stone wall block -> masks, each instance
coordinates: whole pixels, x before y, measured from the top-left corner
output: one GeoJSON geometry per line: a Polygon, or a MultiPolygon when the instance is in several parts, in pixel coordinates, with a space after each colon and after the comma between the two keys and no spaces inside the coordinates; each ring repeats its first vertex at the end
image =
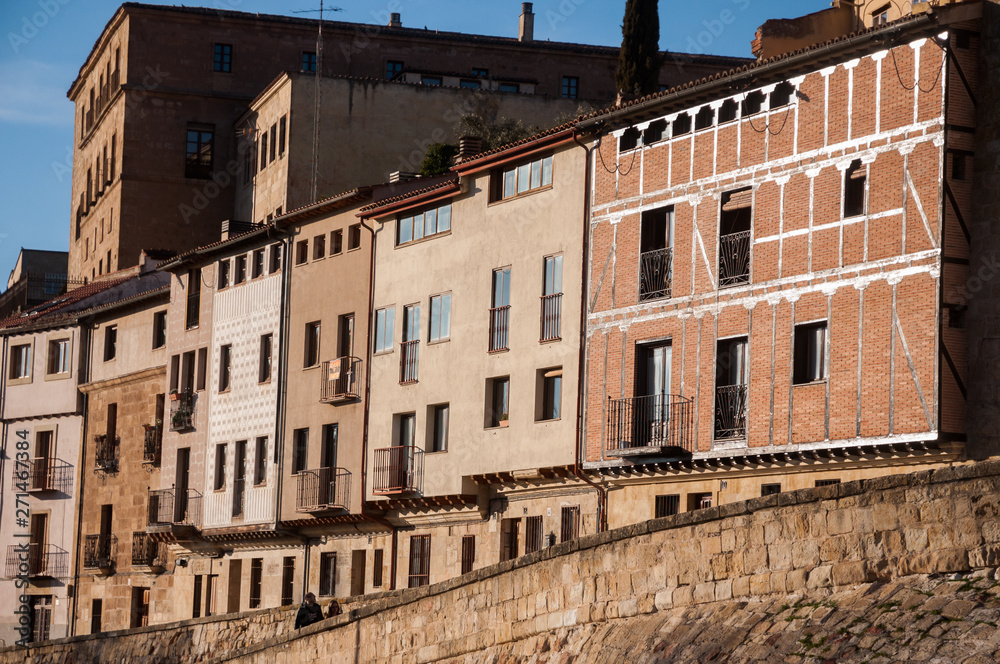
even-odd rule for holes
{"type": "Polygon", "coordinates": [[[928,547],[928,535],[927,530],[916,528],[907,528],[903,531],[906,550],[910,554],[922,552],[928,547]]]}
{"type": "Polygon", "coordinates": [[[969,562],[972,568],[996,567],[1000,565],[1000,545],[993,544],[976,548],[969,551],[969,562]]]}
{"type": "Polygon", "coordinates": [[[872,523],[875,531],[880,531],[895,530],[898,526],[897,511],[894,505],[886,503],[876,503],[872,509],[872,523]]]}
{"type": "Polygon", "coordinates": [[[853,510],[849,509],[835,509],[827,513],[827,527],[829,534],[836,535],[851,532],[854,527],[853,510]]]}
{"type": "Polygon", "coordinates": [[[672,602],[673,606],[690,606],[693,602],[694,590],[694,586],[690,585],[685,585],[674,589],[672,596],[672,602]]]}
{"type": "Polygon", "coordinates": [[[755,574],[750,577],[750,594],[754,596],[760,596],[770,594],[771,592],[770,572],[763,572],[761,573],[755,574]]]}
{"type": "Polygon", "coordinates": [[[792,563],[795,568],[804,569],[809,569],[820,563],[820,555],[819,546],[814,540],[799,540],[792,543],[792,563]]]}
{"type": "Polygon", "coordinates": [[[657,592],[654,598],[654,604],[657,610],[664,611],[673,607],[673,589],[666,589],[657,592]]]}
{"type": "Polygon", "coordinates": [[[750,581],[750,576],[733,577],[733,593],[734,597],[748,597],[750,593],[749,585],[750,581]]]}
{"type": "Polygon", "coordinates": [[[789,570],[793,565],[793,554],[791,542],[782,540],[768,545],[768,557],[771,570],[789,570]]]}
{"type": "Polygon", "coordinates": [[[807,579],[807,587],[810,589],[827,588],[832,586],[832,565],[823,565],[816,567],[809,571],[807,579]]]}

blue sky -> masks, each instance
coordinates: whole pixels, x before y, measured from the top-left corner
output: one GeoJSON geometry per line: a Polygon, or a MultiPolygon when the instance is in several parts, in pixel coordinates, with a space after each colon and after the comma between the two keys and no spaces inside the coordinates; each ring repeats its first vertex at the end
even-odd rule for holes
{"type": "MultiPolygon", "coordinates": [[[[102,29],[121,3],[110,0],[0,0],[0,146],[6,158],[0,161],[0,192],[4,202],[0,225],[0,290],[4,286],[20,248],[67,250],[70,224],[70,174],[73,133],[73,107],[65,94],[102,29]]],[[[798,16],[828,7],[828,0],[785,1],[769,0],[706,0],[686,2],[660,1],[661,49],[749,57],[750,42],[758,25],[767,19],[798,16]]],[[[390,11],[400,11],[403,26],[516,37],[521,3],[517,0],[330,0],[324,5],[342,8],[329,16],[335,20],[380,24],[390,11]]],[[[621,21],[626,0],[535,0],[535,39],[619,46],[621,41],[621,21]]],[[[317,0],[186,0],[184,4],[283,15],[319,7],[317,0]]],[[[178,2],[150,0],[151,4],[182,4],[178,2]]]]}

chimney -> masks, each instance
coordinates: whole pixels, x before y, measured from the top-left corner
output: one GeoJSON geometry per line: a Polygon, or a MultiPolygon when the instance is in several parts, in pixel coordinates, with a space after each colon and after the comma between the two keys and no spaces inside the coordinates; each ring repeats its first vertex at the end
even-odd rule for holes
{"type": "Polygon", "coordinates": [[[455,161],[458,163],[472,158],[479,154],[482,150],[482,138],[475,136],[462,136],[459,141],[459,149],[457,157],[455,161]]]}
{"type": "Polygon", "coordinates": [[[522,11],[519,22],[519,33],[518,40],[524,42],[528,42],[533,41],[533,31],[534,15],[532,12],[532,3],[528,2],[522,2],[522,11]]]}
{"type": "Polygon", "coordinates": [[[400,13],[391,13],[390,23],[389,21],[388,27],[398,28],[401,27],[401,17],[400,13]]]}

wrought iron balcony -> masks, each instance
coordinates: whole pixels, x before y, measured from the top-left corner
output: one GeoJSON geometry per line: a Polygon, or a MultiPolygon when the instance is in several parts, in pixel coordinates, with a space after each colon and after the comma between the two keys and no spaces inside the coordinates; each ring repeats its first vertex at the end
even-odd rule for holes
{"type": "Polygon", "coordinates": [[[750,255],[750,230],[720,236],[719,245],[719,283],[720,287],[749,283],[750,255]]]}
{"type": "Polygon", "coordinates": [[[161,461],[162,441],[162,423],[158,422],[156,424],[144,425],[144,436],[143,463],[155,466],[159,466],[161,461]]]}
{"type": "Polygon", "coordinates": [[[646,252],[640,253],[640,276],[639,301],[667,298],[671,297],[672,259],[672,248],[669,247],[646,252]]]}
{"type": "Polygon", "coordinates": [[[715,421],[715,440],[742,439],[746,438],[746,421],[748,390],[746,385],[716,386],[715,421]]]}
{"type": "Polygon", "coordinates": [[[505,306],[490,308],[489,352],[495,352],[509,350],[509,317],[510,305],[505,306]]]}
{"type": "Polygon", "coordinates": [[[320,468],[301,472],[297,475],[296,512],[307,512],[333,510],[350,510],[350,504],[351,472],[342,468],[320,468]]]}
{"type": "Polygon", "coordinates": [[[419,340],[402,341],[400,345],[401,353],[399,383],[404,384],[417,382],[418,378],[419,348],[419,340]]]}
{"type": "Polygon", "coordinates": [[[144,531],[134,531],[132,541],[132,550],[131,563],[132,567],[158,568],[162,569],[166,563],[166,554],[165,545],[152,539],[150,535],[144,531]]]}
{"type": "Polygon", "coordinates": [[[98,569],[108,571],[112,570],[116,561],[118,541],[116,535],[109,533],[104,533],[93,535],[86,535],[84,541],[84,569],[98,569]]]}
{"type": "Polygon", "coordinates": [[[334,360],[323,362],[320,402],[331,403],[360,398],[360,384],[362,360],[355,357],[346,356],[334,360]]]}
{"type": "Polygon", "coordinates": [[[420,492],[422,487],[423,461],[423,450],[409,445],[384,448],[374,450],[374,474],[373,493],[377,495],[387,495],[420,492]]]}
{"type": "Polygon", "coordinates": [[[633,456],[653,454],[689,454],[694,452],[693,433],[694,422],[693,413],[693,399],[667,394],[608,400],[608,422],[605,449],[609,456],[633,456]]]}
{"type": "Polygon", "coordinates": [[[113,472],[117,472],[119,461],[119,450],[120,438],[116,436],[112,438],[105,434],[99,434],[94,436],[95,446],[95,471],[113,472]]]}
{"type": "Polygon", "coordinates": [[[67,462],[56,458],[46,457],[37,457],[26,462],[18,462],[14,464],[13,478],[14,484],[24,483],[28,492],[38,492],[55,491],[68,493],[72,484],[72,466],[67,462]]]}
{"type": "Polygon", "coordinates": [[[58,578],[67,576],[69,572],[68,559],[70,553],[50,544],[27,543],[9,545],[7,551],[5,575],[8,579],[21,576],[58,578]]]}
{"type": "Polygon", "coordinates": [[[175,495],[175,489],[152,490],[148,490],[148,526],[178,525],[193,526],[200,526],[201,520],[201,508],[202,496],[197,490],[189,489],[180,495],[178,499],[175,495]]]}
{"type": "Polygon", "coordinates": [[[170,394],[170,430],[182,432],[192,430],[194,427],[195,403],[194,394],[189,390],[170,394]]]}
{"type": "Polygon", "coordinates": [[[554,294],[541,296],[540,342],[548,341],[557,340],[561,338],[561,305],[562,293],[556,293],[554,294]]]}

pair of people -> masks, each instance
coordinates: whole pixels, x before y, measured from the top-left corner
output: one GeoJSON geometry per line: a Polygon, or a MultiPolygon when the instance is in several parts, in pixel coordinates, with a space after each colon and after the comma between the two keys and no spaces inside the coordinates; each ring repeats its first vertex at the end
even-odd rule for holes
{"type": "MultiPolygon", "coordinates": [[[[317,603],[314,593],[310,592],[305,595],[305,600],[297,612],[294,625],[296,629],[307,626],[320,621],[324,618],[322,607],[317,603]]],[[[342,610],[336,599],[333,599],[328,608],[327,618],[342,614],[342,610]]]]}

